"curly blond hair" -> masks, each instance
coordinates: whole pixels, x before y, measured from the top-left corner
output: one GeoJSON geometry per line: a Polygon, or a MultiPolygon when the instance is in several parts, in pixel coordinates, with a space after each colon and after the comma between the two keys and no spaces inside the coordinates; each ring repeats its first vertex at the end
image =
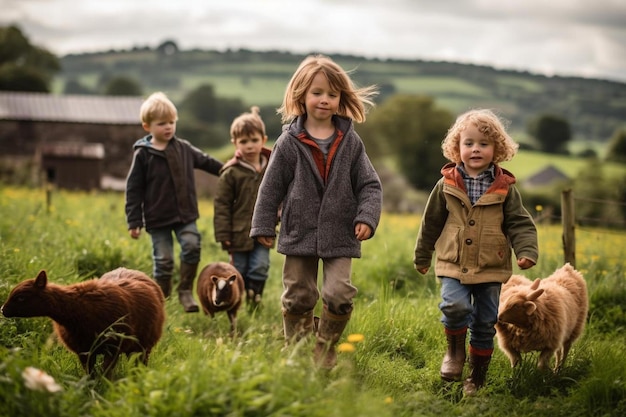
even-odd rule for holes
{"type": "Polygon", "coordinates": [[[450,161],[458,164],[461,163],[460,148],[460,140],[461,132],[471,125],[474,125],[486,138],[494,143],[494,149],[493,162],[496,163],[511,160],[516,153],[519,146],[508,134],[505,127],[505,121],[497,116],[492,110],[486,109],[474,109],[460,115],[452,126],[448,131],[446,136],[442,142],[442,148],[444,157],[450,161]]]}
{"type": "Polygon", "coordinates": [[[356,87],[350,78],[348,73],[327,56],[318,54],[306,57],[301,63],[293,75],[287,86],[281,107],[277,109],[277,113],[281,115],[282,122],[286,123],[301,115],[307,112],[304,103],[306,94],[314,78],[318,73],[322,72],[328,80],[330,87],[340,93],[340,100],[337,114],[352,119],[356,122],[360,123],[365,121],[368,108],[374,106],[373,97],[378,94],[377,87],[373,85],[360,88],[356,87]]]}

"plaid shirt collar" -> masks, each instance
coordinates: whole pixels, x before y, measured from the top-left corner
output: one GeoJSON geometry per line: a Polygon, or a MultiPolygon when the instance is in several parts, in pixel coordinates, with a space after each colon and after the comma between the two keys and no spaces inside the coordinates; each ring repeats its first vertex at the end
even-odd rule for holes
{"type": "Polygon", "coordinates": [[[463,164],[457,165],[457,169],[460,173],[462,177],[469,197],[472,205],[483,195],[495,180],[495,166],[492,162],[487,170],[482,171],[475,179],[468,175],[464,168],[463,164]]]}

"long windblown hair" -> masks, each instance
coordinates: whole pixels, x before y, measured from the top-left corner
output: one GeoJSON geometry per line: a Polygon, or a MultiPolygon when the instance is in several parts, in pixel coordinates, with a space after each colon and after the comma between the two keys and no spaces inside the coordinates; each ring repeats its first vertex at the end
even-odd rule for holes
{"type": "Polygon", "coordinates": [[[373,85],[359,88],[353,82],[348,73],[330,58],[320,54],[309,56],[302,61],[287,85],[282,105],[277,111],[284,123],[291,121],[296,117],[306,114],[305,101],[306,94],[311,85],[314,78],[320,72],[324,74],[332,88],[340,93],[340,100],[337,115],[349,118],[359,123],[364,122],[369,108],[374,106],[373,97],[378,94],[377,86],[373,85]]]}

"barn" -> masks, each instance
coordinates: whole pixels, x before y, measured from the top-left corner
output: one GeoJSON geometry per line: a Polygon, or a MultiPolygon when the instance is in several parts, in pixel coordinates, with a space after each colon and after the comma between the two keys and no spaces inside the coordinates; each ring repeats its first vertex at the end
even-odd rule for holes
{"type": "Polygon", "coordinates": [[[131,97],[82,95],[55,95],[43,93],[9,92],[0,92],[0,178],[2,182],[40,185],[45,181],[61,188],[84,189],[103,188],[103,184],[120,184],[127,173],[132,160],[132,144],[145,134],[140,124],[139,111],[143,97],[131,97]]]}

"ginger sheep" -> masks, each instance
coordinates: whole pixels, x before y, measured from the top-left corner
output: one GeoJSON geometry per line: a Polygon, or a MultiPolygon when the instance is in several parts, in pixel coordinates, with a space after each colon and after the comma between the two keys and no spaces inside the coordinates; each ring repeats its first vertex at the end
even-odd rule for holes
{"type": "Polygon", "coordinates": [[[513,368],[521,361],[521,352],[540,351],[538,366],[541,370],[548,368],[551,357],[555,357],[554,371],[558,371],[563,364],[573,344],[583,332],[587,317],[588,309],[587,287],[583,276],[568,263],[543,280],[537,279],[533,282],[519,276],[503,285],[501,295],[496,333],[499,347],[508,357],[513,368]]]}
{"type": "Polygon", "coordinates": [[[118,268],[105,274],[99,279],[95,279],[69,285],[58,285],[49,282],[45,270],[40,271],[36,278],[23,281],[11,291],[1,310],[5,317],[51,317],[57,335],[67,349],[77,354],[83,368],[88,374],[93,375],[97,356],[103,354],[102,372],[108,378],[121,354],[139,353],[143,363],[147,364],[151,350],[161,337],[165,317],[164,298],[159,286],[151,279],[140,271],[118,268]]]}
{"type": "Polygon", "coordinates": [[[197,283],[197,292],[199,300],[205,313],[213,318],[216,312],[226,311],[230,321],[230,331],[233,335],[236,329],[237,315],[238,310],[242,302],[245,287],[243,278],[236,268],[230,264],[223,262],[217,262],[209,264],[203,268],[199,275],[197,283]]]}

